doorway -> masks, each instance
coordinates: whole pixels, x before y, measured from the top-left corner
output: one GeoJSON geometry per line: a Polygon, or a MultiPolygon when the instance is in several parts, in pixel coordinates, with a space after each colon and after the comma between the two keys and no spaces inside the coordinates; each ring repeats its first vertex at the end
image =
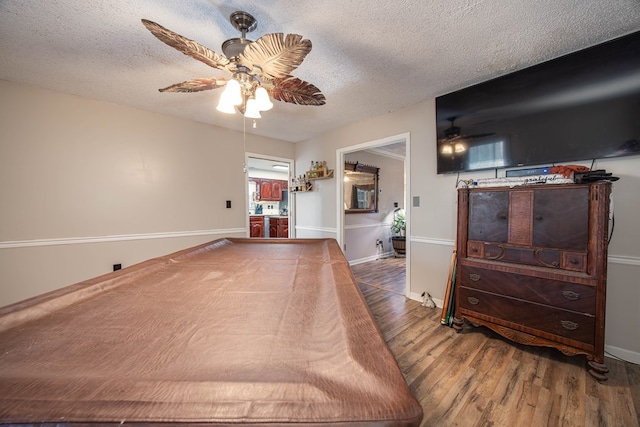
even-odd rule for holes
{"type": "MultiPolygon", "coordinates": [[[[336,165],[344,165],[345,159],[353,159],[360,153],[371,153],[381,156],[392,158],[402,162],[402,166],[399,171],[404,182],[403,190],[397,195],[398,207],[393,203],[380,206],[378,215],[368,221],[370,223],[363,225],[351,225],[352,221],[346,221],[344,206],[344,167],[336,167],[337,221],[337,241],[346,253],[349,245],[349,236],[354,230],[362,232],[362,229],[369,229],[376,233],[380,230],[389,230],[394,212],[398,208],[403,209],[406,217],[406,238],[405,261],[410,260],[410,214],[409,210],[410,178],[410,164],[408,160],[410,156],[410,133],[401,134],[336,150],[336,165]]],[[[387,251],[383,256],[395,256],[394,252],[388,252],[392,247],[389,233],[382,239],[376,239],[372,244],[377,246],[377,240],[382,240],[382,244],[387,251]]],[[[410,262],[405,262],[405,294],[408,298],[410,294],[410,262]]],[[[380,190],[384,192],[385,188],[381,186],[380,190]]],[[[382,168],[379,173],[384,174],[382,168]]],[[[371,261],[363,258],[362,261],[371,261]]]]}
{"type": "Polygon", "coordinates": [[[292,200],[289,193],[290,172],[293,168],[293,160],[256,154],[247,153],[246,159],[247,169],[247,176],[246,191],[248,237],[259,238],[287,238],[292,237],[293,224],[291,224],[292,200]]]}

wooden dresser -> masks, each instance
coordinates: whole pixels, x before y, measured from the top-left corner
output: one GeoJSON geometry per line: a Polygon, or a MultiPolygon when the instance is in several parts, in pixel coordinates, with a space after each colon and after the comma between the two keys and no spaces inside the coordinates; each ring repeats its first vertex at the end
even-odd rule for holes
{"type": "Polygon", "coordinates": [[[550,185],[462,189],[458,191],[457,268],[455,285],[456,301],[454,327],[459,333],[465,320],[475,326],[483,325],[509,339],[523,344],[553,347],[568,355],[585,354],[589,361],[590,374],[603,381],[608,370],[604,363],[605,310],[610,182],[598,182],[589,184],[550,185]]]}

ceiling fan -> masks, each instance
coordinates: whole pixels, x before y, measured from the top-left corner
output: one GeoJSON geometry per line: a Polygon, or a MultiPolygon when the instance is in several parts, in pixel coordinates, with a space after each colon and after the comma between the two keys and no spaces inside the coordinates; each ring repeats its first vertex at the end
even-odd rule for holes
{"type": "Polygon", "coordinates": [[[171,31],[156,23],[142,18],[142,23],[156,38],[183,53],[214,68],[232,73],[230,78],[216,77],[192,79],[160,89],[159,92],[197,92],[225,87],[217,110],[228,113],[234,113],[236,109],[248,117],[260,118],[260,112],[270,109],[273,105],[269,99],[269,95],[276,100],[301,105],[321,106],[326,103],[325,97],[317,87],[289,74],[300,65],[313,46],[310,41],[299,35],[278,33],[266,34],[254,41],[247,39],[245,35],[257,29],[257,20],[247,12],[237,11],[230,15],[230,23],[241,32],[241,37],[228,39],[222,43],[223,56],[196,42],[171,31]]]}
{"type": "Polygon", "coordinates": [[[438,141],[442,144],[441,149],[442,154],[453,154],[465,152],[467,148],[467,142],[473,139],[486,137],[489,136],[494,135],[494,133],[487,133],[468,135],[463,135],[460,127],[454,125],[454,123],[457,117],[450,117],[446,119],[451,123],[449,128],[445,129],[443,133],[444,137],[438,141]]]}

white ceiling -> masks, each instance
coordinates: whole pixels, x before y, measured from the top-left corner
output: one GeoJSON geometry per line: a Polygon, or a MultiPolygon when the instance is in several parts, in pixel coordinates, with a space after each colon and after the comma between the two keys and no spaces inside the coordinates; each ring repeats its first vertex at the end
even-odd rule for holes
{"type": "Polygon", "coordinates": [[[327,105],[319,107],[293,105],[279,102],[258,121],[256,130],[247,125],[248,132],[294,142],[301,141],[358,120],[400,109],[457,89],[623,35],[640,30],[640,2],[636,0],[431,0],[195,0],[187,1],[148,0],[0,0],[0,79],[31,84],[53,90],[239,130],[243,127],[242,116],[219,113],[215,109],[220,89],[199,93],[158,93],[159,88],[197,77],[225,76],[224,74],[180,53],[154,38],[140,22],[141,17],[152,20],[219,53],[222,41],[240,35],[227,19],[234,10],[245,10],[257,18],[259,28],[248,36],[253,39],[271,32],[298,33],[312,41],[313,49],[293,75],[316,85],[326,95],[327,105]]]}

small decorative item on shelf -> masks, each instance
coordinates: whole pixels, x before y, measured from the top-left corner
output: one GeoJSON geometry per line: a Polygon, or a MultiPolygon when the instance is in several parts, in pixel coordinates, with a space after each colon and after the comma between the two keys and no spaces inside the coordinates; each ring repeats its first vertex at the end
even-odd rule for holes
{"type": "Polygon", "coordinates": [[[332,178],[334,171],[327,168],[325,160],[320,162],[316,161],[311,161],[311,166],[309,171],[307,171],[307,175],[309,179],[319,179],[332,178]]]}
{"type": "Polygon", "coordinates": [[[304,175],[300,175],[296,178],[292,178],[291,182],[290,191],[293,192],[304,192],[313,190],[313,186],[311,182],[307,178],[306,174],[304,175]]]}

